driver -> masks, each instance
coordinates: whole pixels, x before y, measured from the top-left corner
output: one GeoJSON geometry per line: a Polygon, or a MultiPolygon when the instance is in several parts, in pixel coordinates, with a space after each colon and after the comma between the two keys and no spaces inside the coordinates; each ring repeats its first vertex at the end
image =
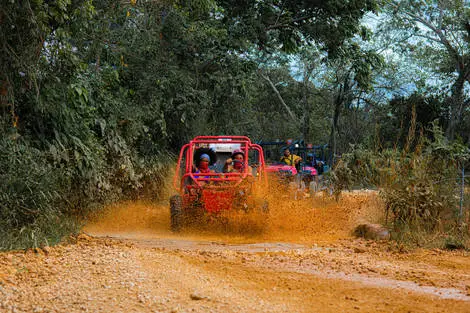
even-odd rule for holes
{"type": "Polygon", "coordinates": [[[244,171],[244,152],[240,150],[234,150],[230,158],[227,159],[223,169],[223,172],[230,173],[243,173],[244,171]]]}
{"type": "Polygon", "coordinates": [[[290,150],[287,148],[286,148],[283,155],[280,159],[280,162],[290,166],[295,166],[297,169],[302,159],[301,157],[294,154],[291,154],[290,150]]]}

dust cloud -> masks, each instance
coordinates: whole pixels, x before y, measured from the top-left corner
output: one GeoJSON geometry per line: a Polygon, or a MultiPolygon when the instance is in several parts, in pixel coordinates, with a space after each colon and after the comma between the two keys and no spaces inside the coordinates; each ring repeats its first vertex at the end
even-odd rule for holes
{"type": "Polygon", "coordinates": [[[376,193],[364,191],[360,192],[346,192],[342,194],[338,201],[321,193],[317,193],[299,200],[294,199],[288,189],[282,186],[272,189],[262,197],[269,202],[269,213],[247,213],[243,211],[236,211],[226,212],[217,216],[209,216],[188,225],[180,233],[171,233],[170,224],[169,199],[162,199],[158,202],[142,201],[132,201],[117,203],[109,206],[89,221],[83,229],[86,233],[97,236],[112,236],[147,239],[156,238],[175,238],[191,240],[218,241],[229,243],[278,242],[284,242],[308,244],[313,243],[329,243],[337,240],[351,237],[354,227],[360,223],[368,222],[374,223],[383,221],[383,207],[376,193]]]}

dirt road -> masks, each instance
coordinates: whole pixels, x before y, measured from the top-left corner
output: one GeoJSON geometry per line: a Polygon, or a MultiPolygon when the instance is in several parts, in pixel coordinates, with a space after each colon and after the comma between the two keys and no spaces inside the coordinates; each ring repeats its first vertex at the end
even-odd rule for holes
{"type": "Polygon", "coordinates": [[[402,253],[389,242],[376,242],[353,238],[350,231],[360,222],[375,222],[381,218],[376,197],[365,194],[346,195],[339,203],[330,200],[280,201],[271,211],[269,220],[247,220],[242,217],[233,224],[212,224],[175,235],[168,231],[168,210],[165,206],[148,203],[126,203],[110,207],[106,214],[86,226],[83,233],[73,242],[50,248],[0,254],[0,312],[452,312],[470,312],[470,254],[464,251],[418,250],[402,253]]]}

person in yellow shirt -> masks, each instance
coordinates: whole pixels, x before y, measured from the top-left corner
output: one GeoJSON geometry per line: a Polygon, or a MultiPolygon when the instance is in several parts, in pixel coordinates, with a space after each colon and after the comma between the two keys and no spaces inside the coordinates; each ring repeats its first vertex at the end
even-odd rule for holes
{"type": "Polygon", "coordinates": [[[281,157],[280,162],[284,163],[287,165],[294,166],[297,168],[302,160],[302,158],[301,157],[294,154],[291,154],[289,149],[285,149],[284,151],[284,155],[281,157]]]}

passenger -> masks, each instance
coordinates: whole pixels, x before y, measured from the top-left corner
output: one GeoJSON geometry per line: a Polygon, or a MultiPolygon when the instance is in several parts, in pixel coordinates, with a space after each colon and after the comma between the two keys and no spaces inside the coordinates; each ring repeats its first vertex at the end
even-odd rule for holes
{"type": "Polygon", "coordinates": [[[316,162],[314,167],[316,168],[318,175],[322,175],[324,171],[324,162],[320,160],[316,161],[316,162]]]}
{"type": "MultiPolygon", "coordinates": [[[[215,151],[211,149],[207,148],[200,148],[195,151],[194,158],[193,173],[198,174],[198,173],[202,174],[215,173],[215,171],[209,167],[216,162],[217,158],[215,151]]],[[[203,178],[207,178],[208,179],[202,182],[204,183],[210,182],[210,178],[216,177],[213,175],[202,175],[203,178]]],[[[200,175],[195,175],[194,178],[200,178],[200,175]]]]}
{"type": "Polygon", "coordinates": [[[307,156],[306,165],[311,166],[315,168],[316,168],[316,163],[317,163],[315,155],[312,153],[308,153],[307,156]]]}
{"type": "MultiPolygon", "coordinates": [[[[214,173],[215,171],[209,168],[210,160],[210,158],[208,154],[201,154],[199,158],[199,162],[196,163],[196,171],[195,169],[194,173],[214,173]]],[[[205,178],[210,178],[210,176],[205,176],[205,178]]],[[[198,178],[198,176],[194,176],[197,178],[198,178]]]]}

